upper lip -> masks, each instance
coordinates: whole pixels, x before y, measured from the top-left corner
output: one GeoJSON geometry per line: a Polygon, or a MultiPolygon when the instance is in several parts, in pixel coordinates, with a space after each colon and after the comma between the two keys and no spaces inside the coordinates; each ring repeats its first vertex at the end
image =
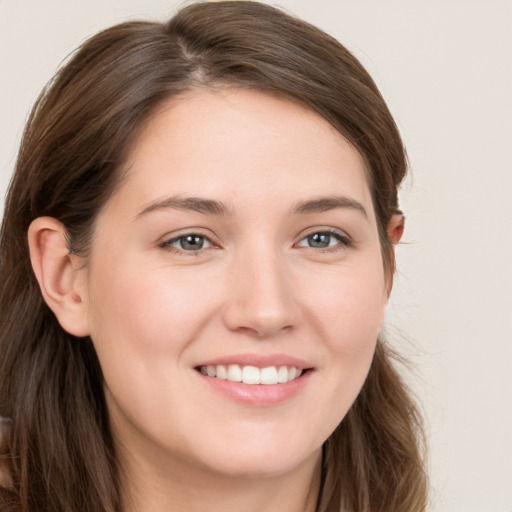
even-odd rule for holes
{"type": "Polygon", "coordinates": [[[244,353],[240,354],[236,354],[221,356],[201,362],[197,367],[223,365],[237,364],[241,366],[252,366],[262,368],[273,366],[290,366],[302,370],[312,368],[312,365],[302,359],[285,354],[265,354],[244,353]]]}

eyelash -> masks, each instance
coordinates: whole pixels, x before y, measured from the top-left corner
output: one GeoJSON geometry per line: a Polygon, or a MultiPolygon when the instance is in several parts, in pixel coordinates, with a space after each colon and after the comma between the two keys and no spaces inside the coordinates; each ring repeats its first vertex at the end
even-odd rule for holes
{"type": "Polygon", "coordinates": [[[315,250],[319,252],[333,252],[341,249],[342,248],[349,248],[354,245],[353,240],[348,237],[347,235],[336,230],[330,229],[322,229],[313,231],[305,235],[299,242],[299,243],[315,235],[327,235],[336,239],[338,243],[336,245],[323,248],[319,248],[309,247],[311,249],[315,250]]]}
{"type": "MultiPolygon", "coordinates": [[[[348,248],[354,245],[353,241],[346,235],[331,229],[323,229],[321,230],[313,231],[307,234],[296,244],[293,246],[304,247],[320,252],[334,252],[343,248],[348,248]],[[298,245],[302,242],[315,235],[326,235],[335,238],[338,243],[333,246],[323,247],[325,248],[317,248],[298,245]]],[[[186,233],[168,240],[163,241],[159,246],[164,249],[189,256],[199,256],[204,250],[217,247],[211,239],[207,236],[202,234],[192,232],[190,233],[186,233]],[[182,248],[172,246],[181,241],[182,244],[185,239],[193,237],[199,238],[210,245],[206,248],[202,246],[196,250],[189,250],[182,248]]]]}
{"type": "Polygon", "coordinates": [[[205,249],[212,248],[216,247],[210,238],[205,235],[197,233],[192,232],[183,234],[168,240],[163,241],[159,246],[167,250],[180,254],[184,254],[188,256],[199,256],[205,249]],[[203,244],[205,241],[210,246],[205,248],[201,246],[198,250],[188,250],[183,248],[175,247],[171,245],[181,241],[182,242],[186,239],[193,237],[199,238],[203,240],[203,244]]]}

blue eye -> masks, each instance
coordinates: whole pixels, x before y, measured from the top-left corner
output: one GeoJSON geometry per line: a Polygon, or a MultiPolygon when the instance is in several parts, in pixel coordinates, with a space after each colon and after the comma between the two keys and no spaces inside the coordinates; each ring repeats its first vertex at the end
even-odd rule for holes
{"type": "Polygon", "coordinates": [[[337,246],[349,246],[350,242],[348,238],[341,235],[340,234],[327,231],[321,232],[316,232],[309,235],[302,239],[298,244],[299,247],[308,247],[316,249],[326,249],[333,248],[337,246]]]}
{"type": "Polygon", "coordinates": [[[204,236],[196,234],[188,234],[167,241],[162,244],[163,247],[168,247],[188,252],[194,252],[199,251],[206,248],[211,247],[211,242],[204,236]]]}

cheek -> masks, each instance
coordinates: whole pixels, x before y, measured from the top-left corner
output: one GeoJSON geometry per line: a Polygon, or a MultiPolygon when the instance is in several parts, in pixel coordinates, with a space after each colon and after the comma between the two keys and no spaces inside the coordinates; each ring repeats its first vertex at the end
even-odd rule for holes
{"type": "Polygon", "coordinates": [[[386,289],[383,274],[379,266],[375,265],[358,272],[348,270],[334,275],[328,285],[317,289],[315,294],[311,294],[311,310],[315,311],[315,315],[317,319],[317,327],[323,331],[326,339],[336,347],[353,351],[357,354],[360,350],[364,351],[365,341],[374,342],[382,326],[387,302],[386,289]]]}
{"type": "Polygon", "coordinates": [[[323,391],[317,394],[314,400],[315,414],[311,414],[309,421],[311,431],[318,433],[316,440],[322,442],[329,437],[345,416],[357,397],[366,379],[372,361],[386,303],[385,285],[380,266],[376,264],[357,269],[345,267],[315,281],[315,286],[309,286],[309,305],[304,307],[303,311],[308,311],[307,324],[311,327],[310,338],[322,340],[317,344],[319,365],[317,375],[319,387],[323,391]]]}
{"type": "MultiPolygon", "coordinates": [[[[163,429],[170,425],[166,407],[187,411],[186,404],[182,403],[183,384],[190,369],[186,364],[186,350],[197,338],[215,307],[215,293],[198,294],[198,286],[205,283],[203,278],[188,276],[184,277],[168,268],[145,266],[127,261],[119,261],[115,268],[102,266],[93,267],[90,276],[90,303],[89,313],[92,339],[102,368],[111,410],[117,410],[134,424],[138,424],[142,432],[146,429],[143,418],[149,417],[163,429]]],[[[162,438],[171,436],[167,432],[162,438]]]]}
{"type": "Polygon", "coordinates": [[[322,363],[329,369],[329,379],[332,395],[339,416],[343,416],[355,399],[366,378],[373,356],[379,332],[381,328],[387,301],[384,278],[379,266],[374,266],[363,272],[348,272],[333,280],[327,291],[322,293],[322,307],[316,310],[316,327],[322,336],[326,350],[322,363]]]}
{"type": "Polygon", "coordinates": [[[144,352],[146,358],[154,351],[169,349],[170,336],[172,339],[172,346],[178,349],[181,342],[193,337],[207,317],[205,311],[214,309],[212,294],[201,293],[203,282],[191,272],[184,275],[162,267],[146,268],[143,272],[141,265],[120,262],[115,269],[97,268],[91,277],[90,310],[91,337],[101,342],[121,344],[126,349],[144,352]]]}

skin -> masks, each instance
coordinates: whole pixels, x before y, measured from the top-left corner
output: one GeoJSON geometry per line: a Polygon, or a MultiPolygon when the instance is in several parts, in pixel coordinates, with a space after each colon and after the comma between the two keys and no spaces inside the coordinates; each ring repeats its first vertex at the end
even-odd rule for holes
{"type": "Polygon", "coordinates": [[[28,234],[34,267],[45,297],[66,330],[76,335],[91,335],[105,376],[105,390],[115,440],[121,455],[127,511],[239,511],[241,502],[245,512],[285,512],[314,511],[318,494],[322,445],[345,415],[366,378],[383,320],[390,285],[385,276],[375,217],[363,159],[353,147],[321,117],[296,103],[248,90],[196,90],[166,104],[148,124],[131,152],[123,183],[101,212],[96,222],[91,248],[86,260],[65,253],[65,229],[55,219],[37,218],[28,234]],[[248,357],[283,355],[302,359],[310,369],[303,377],[305,383],[296,394],[274,405],[239,401],[211,386],[196,368],[206,361],[240,355],[248,357]],[[223,204],[225,212],[194,211],[187,202],[176,202],[192,196],[223,204]],[[183,247],[183,236],[193,234],[202,248],[183,247]],[[322,234],[328,248],[315,246],[311,234],[322,234]]]}

